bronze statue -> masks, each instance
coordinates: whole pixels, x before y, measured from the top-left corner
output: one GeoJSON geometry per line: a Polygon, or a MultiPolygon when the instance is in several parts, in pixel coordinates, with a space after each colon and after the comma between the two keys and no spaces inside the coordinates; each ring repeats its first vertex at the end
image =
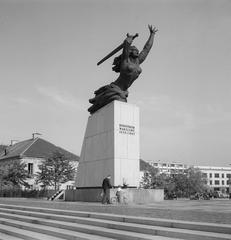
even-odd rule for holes
{"type": "Polygon", "coordinates": [[[105,60],[123,48],[122,54],[114,59],[112,70],[116,72],[120,73],[117,80],[108,85],[103,86],[94,92],[95,97],[88,101],[93,105],[87,110],[92,114],[99,109],[111,102],[115,100],[124,101],[122,102],[127,102],[128,93],[128,89],[131,85],[139,76],[142,70],[140,66],[146,58],[153,44],[155,34],[158,30],[154,27],[152,25],[148,25],[149,31],[150,31],[150,35],[142,51],[139,54],[139,50],[136,47],[131,45],[134,39],[139,34],[133,35],[127,34],[127,37],[122,44],[100,61],[97,65],[101,64],[105,60]]]}

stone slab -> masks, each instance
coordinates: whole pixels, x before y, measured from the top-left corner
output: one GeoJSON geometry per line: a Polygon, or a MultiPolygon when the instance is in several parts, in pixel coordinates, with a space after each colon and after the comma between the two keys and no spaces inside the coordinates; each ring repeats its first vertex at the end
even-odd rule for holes
{"type": "Polygon", "coordinates": [[[15,214],[19,212],[21,216],[22,215],[26,216],[35,217],[39,214],[40,217],[47,218],[49,215],[49,219],[66,221],[73,222],[75,217],[88,218],[95,219],[108,220],[126,223],[132,223],[146,225],[166,227],[172,227],[180,229],[198,230],[201,231],[219,233],[231,234],[231,225],[229,224],[210,223],[202,222],[197,222],[177,220],[170,219],[143,217],[132,216],[122,215],[107,213],[91,212],[87,212],[71,210],[67,210],[44,208],[36,208],[14,205],[6,205],[0,204],[0,212],[10,214],[14,213],[15,214]]]}
{"type": "Polygon", "coordinates": [[[1,223],[12,226],[16,226],[16,225],[20,228],[29,229],[32,231],[38,232],[64,238],[72,231],[72,235],[77,234],[78,231],[91,234],[95,234],[107,237],[112,237],[120,239],[148,239],[169,239],[165,237],[180,239],[186,239],[209,240],[219,240],[223,239],[226,240],[230,239],[230,235],[211,232],[201,231],[196,231],[188,229],[172,228],[157,226],[148,226],[143,223],[139,225],[125,222],[118,222],[99,219],[94,219],[90,220],[91,216],[88,217],[84,220],[81,218],[73,222],[66,222],[64,218],[63,221],[58,221],[53,219],[51,214],[48,220],[46,217],[38,218],[34,216],[27,216],[15,214],[10,214],[4,215],[6,219],[3,218],[3,214],[1,214],[1,223]],[[156,238],[152,235],[157,235],[156,238]]]}
{"type": "MultiPolygon", "coordinates": [[[[148,204],[156,202],[160,202],[163,201],[164,197],[164,193],[163,189],[141,189],[127,188],[122,190],[124,195],[126,198],[126,203],[131,204],[148,204]]],[[[66,190],[65,193],[65,201],[79,201],[96,202],[100,202],[102,199],[101,195],[102,189],[98,188],[85,188],[87,189],[66,190]]],[[[110,197],[111,199],[115,197],[116,196],[115,194],[117,190],[115,187],[114,189],[110,189],[110,197]]]]}
{"type": "Polygon", "coordinates": [[[83,142],[78,169],[76,181],[76,185],[78,188],[101,187],[102,182],[105,177],[110,174],[111,176],[111,182],[113,186],[127,184],[131,187],[135,187],[139,186],[140,175],[139,170],[140,149],[139,144],[139,108],[134,105],[118,101],[114,101],[99,110],[89,117],[83,142]]]}

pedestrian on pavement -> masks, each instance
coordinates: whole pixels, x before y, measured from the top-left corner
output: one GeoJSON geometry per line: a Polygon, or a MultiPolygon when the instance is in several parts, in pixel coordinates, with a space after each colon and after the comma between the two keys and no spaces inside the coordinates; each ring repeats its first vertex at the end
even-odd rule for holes
{"type": "Polygon", "coordinates": [[[111,175],[108,175],[107,177],[103,179],[102,187],[103,191],[102,204],[110,204],[110,188],[112,188],[111,181],[110,183],[111,175]]]}

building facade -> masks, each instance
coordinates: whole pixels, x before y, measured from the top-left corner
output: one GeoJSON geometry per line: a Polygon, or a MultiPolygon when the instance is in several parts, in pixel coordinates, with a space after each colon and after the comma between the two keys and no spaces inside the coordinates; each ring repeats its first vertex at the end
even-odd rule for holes
{"type": "Polygon", "coordinates": [[[159,168],[158,169],[160,173],[171,174],[183,173],[187,168],[192,167],[199,169],[207,180],[207,184],[210,188],[211,190],[216,191],[220,191],[223,193],[228,193],[230,192],[231,180],[231,167],[225,167],[205,166],[195,166],[178,163],[171,163],[163,162],[157,161],[159,162],[153,161],[148,161],[149,164],[155,168],[159,168]]]}
{"type": "Polygon", "coordinates": [[[207,185],[215,191],[220,191],[224,193],[228,193],[229,191],[229,187],[231,183],[231,168],[229,167],[221,167],[203,166],[197,166],[197,168],[201,170],[206,178],[207,178],[207,185]]]}
{"type": "MultiPolygon", "coordinates": [[[[78,156],[55,145],[41,138],[34,138],[28,139],[24,141],[11,143],[11,145],[6,147],[0,154],[0,166],[4,168],[9,165],[14,161],[20,161],[26,164],[26,169],[28,173],[27,183],[28,183],[31,189],[39,189],[40,185],[36,183],[36,173],[40,172],[39,167],[42,163],[42,161],[52,156],[55,151],[59,151],[61,153],[71,162],[72,166],[76,168],[77,173],[77,169],[79,158],[78,156]]],[[[60,188],[66,187],[66,185],[72,185],[75,181],[71,181],[64,184],[60,188]]]]}

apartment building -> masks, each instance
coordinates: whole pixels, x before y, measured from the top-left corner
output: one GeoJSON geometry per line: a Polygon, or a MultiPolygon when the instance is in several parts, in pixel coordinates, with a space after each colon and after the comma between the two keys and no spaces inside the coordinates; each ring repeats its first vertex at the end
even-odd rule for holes
{"type": "Polygon", "coordinates": [[[204,166],[197,166],[203,173],[204,175],[207,179],[207,183],[212,189],[216,191],[229,192],[229,186],[231,183],[231,167],[222,167],[204,166]]]}
{"type": "Polygon", "coordinates": [[[207,179],[207,185],[212,189],[215,191],[227,192],[231,192],[231,167],[225,167],[205,166],[192,166],[180,163],[171,163],[163,162],[157,161],[159,162],[153,161],[147,161],[149,164],[156,168],[158,168],[160,173],[170,174],[175,173],[173,174],[179,173],[183,173],[185,169],[189,168],[190,167],[198,168],[204,175],[207,179]]]}

